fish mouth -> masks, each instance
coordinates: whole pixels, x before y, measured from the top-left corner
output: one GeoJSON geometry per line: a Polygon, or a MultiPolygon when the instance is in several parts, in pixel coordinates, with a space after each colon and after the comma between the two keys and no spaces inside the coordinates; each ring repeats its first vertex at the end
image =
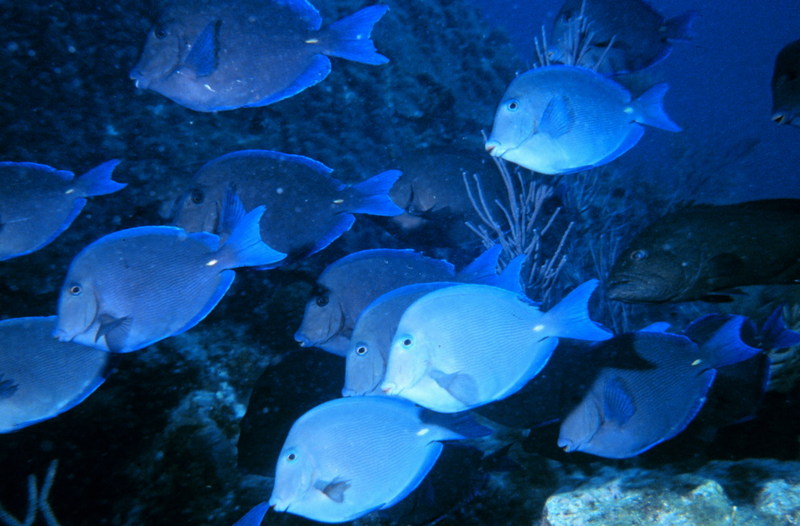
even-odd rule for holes
{"type": "Polygon", "coordinates": [[[635,303],[647,302],[652,303],[657,303],[668,301],[674,296],[668,283],[658,276],[633,276],[621,275],[607,281],[605,285],[605,293],[607,298],[611,300],[624,302],[635,303]]]}
{"type": "Polygon", "coordinates": [[[73,340],[76,334],[71,334],[64,329],[56,327],[52,334],[53,337],[61,342],[69,342],[73,340]]]}

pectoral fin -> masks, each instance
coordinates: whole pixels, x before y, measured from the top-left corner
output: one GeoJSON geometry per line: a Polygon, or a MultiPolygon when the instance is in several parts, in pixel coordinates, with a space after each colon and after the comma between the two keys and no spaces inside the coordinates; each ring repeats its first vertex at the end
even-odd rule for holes
{"type": "Polygon", "coordinates": [[[128,317],[116,318],[106,314],[100,316],[100,326],[95,337],[95,341],[101,340],[99,338],[105,337],[107,348],[113,352],[120,352],[125,348],[125,344],[128,338],[132,322],[132,318],[128,317]]]}
{"type": "Polygon", "coordinates": [[[604,390],[604,400],[603,409],[605,420],[612,422],[619,426],[623,426],[633,416],[636,411],[635,403],[623,379],[619,377],[616,377],[606,383],[604,390]]]}
{"type": "Polygon", "coordinates": [[[194,71],[197,77],[204,77],[212,74],[217,69],[218,63],[218,37],[221,20],[216,20],[208,23],[193,44],[191,50],[184,61],[184,65],[194,71]]]}
{"type": "Polygon", "coordinates": [[[9,398],[15,394],[19,388],[19,385],[15,383],[14,379],[3,379],[3,374],[0,374],[0,400],[4,399],[9,398]]]}
{"type": "Polygon", "coordinates": [[[319,480],[315,482],[314,487],[322,492],[332,500],[335,502],[339,503],[343,502],[345,492],[351,485],[346,481],[336,477],[332,481],[328,482],[319,480]]]}
{"type": "Polygon", "coordinates": [[[571,130],[575,121],[575,114],[569,99],[563,96],[557,96],[552,98],[546,107],[542,115],[539,125],[539,132],[549,135],[554,138],[558,138],[571,130]]]}
{"type": "Polygon", "coordinates": [[[448,374],[434,369],[430,374],[433,379],[454,398],[468,406],[472,405],[479,402],[479,391],[477,383],[472,376],[464,373],[454,373],[448,374]]]}

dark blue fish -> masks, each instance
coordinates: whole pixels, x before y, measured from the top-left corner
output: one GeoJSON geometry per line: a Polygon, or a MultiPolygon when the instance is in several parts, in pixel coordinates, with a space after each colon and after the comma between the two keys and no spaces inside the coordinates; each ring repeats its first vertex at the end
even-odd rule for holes
{"type": "Polygon", "coordinates": [[[410,250],[384,249],[365,250],[348,255],[329,265],[317,279],[317,290],[306,306],[302,322],[294,337],[303,346],[314,346],[335,354],[346,355],[350,349],[350,339],[357,318],[372,301],[391,290],[414,283],[455,281],[468,282],[492,282],[497,279],[496,270],[500,247],[493,247],[457,274],[453,266],[446,261],[427,257],[410,250]]]}
{"type": "Polygon", "coordinates": [[[692,26],[697,16],[696,12],[690,11],[671,19],[667,19],[642,0],[566,0],[554,20],[549,42],[552,60],[596,69],[603,74],[617,74],[639,71],[659,63],[671,53],[673,42],[691,40],[692,26]],[[581,54],[576,48],[576,37],[581,28],[585,28],[585,33],[591,36],[581,54]]]}
{"type": "Polygon", "coordinates": [[[772,89],[772,119],[776,124],[800,126],[800,76],[800,39],[788,44],[781,50],[776,58],[771,85],[772,89]]]}
{"type": "Polygon", "coordinates": [[[217,305],[232,283],[237,267],[270,265],[285,256],[264,244],[259,237],[259,221],[264,207],[259,207],[243,217],[224,242],[216,235],[203,232],[191,234],[177,227],[155,226],[127,229],[103,237],[82,250],[72,262],[60,295],[56,336],[62,341],[71,341],[114,352],[128,352],[138,350],[164,338],[182,333],[200,322],[217,305]]]}
{"type": "Polygon", "coordinates": [[[630,366],[603,367],[598,372],[594,381],[582,400],[562,422],[558,445],[568,452],[581,451],[608,458],[627,458],[643,452],[683,431],[702,407],[717,373],[717,368],[751,359],[762,351],[744,343],[741,338],[742,326],[746,319],[738,316],[729,320],[700,345],[685,336],[650,330],[645,330],[621,335],[599,345],[598,352],[615,354],[617,362],[629,361],[630,366]]]}
{"type": "Polygon", "coordinates": [[[323,249],[349,229],[355,221],[354,215],[359,213],[392,216],[403,212],[389,199],[388,192],[401,173],[394,170],[384,172],[355,185],[344,184],[331,176],[331,169],[319,162],[307,157],[264,150],[245,150],[224,155],[207,163],[194,175],[190,188],[178,203],[175,219],[176,225],[190,232],[204,231],[219,234],[226,233],[222,211],[231,191],[235,192],[246,210],[250,210],[256,206],[265,205],[266,209],[261,220],[261,236],[268,245],[295,258],[301,258],[323,249]]]}
{"type": "Polygon", "coordinates": [[[56,169],[46,165],[24,162],[0,162],[0,261],[27,254],[46,246],[67,229],[84,207],[88,197],[116,192],[127,185],[111,180],[112,172],[120,161],[112,160],[98,166],[76,179],[72,172],[56,169]]]}
{"type": "Polygon", "coordinates": [[[0,433],[11,432],[54,417],[72,408],[84,400],[102,384],[110,369],[110,363],[113,356],[104,351],[69,342],[60,342],[52,337],[56,321],[56,316],[44,317],[18,318],[0,321],[0,433]]]}
{"type": "Polygon", "coordinates": [[[267,105],[292,96],[322,81],[332,69],[328,55],[373,65],[385,64],[389,60],[377,52],[370,37],[373,25],[384,15],[389,7],[377,5],[365,8],[324,28],[318,11],[306,0],[203,0],[199,1],[177,0],[164,9],[148,36],[141,58],[131,74],[138,87],[153,90],[188,108],[199,111],[215,111],[267,105]]]}

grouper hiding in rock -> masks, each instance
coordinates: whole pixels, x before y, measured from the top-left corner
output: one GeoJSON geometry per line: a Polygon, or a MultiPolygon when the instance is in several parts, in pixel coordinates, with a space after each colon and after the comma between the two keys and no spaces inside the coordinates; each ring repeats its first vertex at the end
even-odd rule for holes
{"type": "Polygon", "coordinates": [[[702,300],[719,302],[731,299],[722,291],[740,286],[799,283],[800,274],[800,200],[792,199],[772,199],[717,206],[698,205],[680,209],[664,216],[643,230],[617,259],[606,284],[607,295],[610,299],[628,302],[660,302],[702,300]]]}
{"type": "Polygon", "coordinates": [[[138,87],[153,90],[190,109],[207,112],[268,105],[294,95],[322,81],[332,69],[328,55],[373,65],[385,64],[389,60],[377,52],[370,37],[373,25],[386,13],[389,7],[378,5],[367,7],[321,29],[321,15],[307,0],[247,0],[243,1],[217,0],[186,1],[177,0],[164,9],[148,35],[140,60],[131,73],[138,87]]]}

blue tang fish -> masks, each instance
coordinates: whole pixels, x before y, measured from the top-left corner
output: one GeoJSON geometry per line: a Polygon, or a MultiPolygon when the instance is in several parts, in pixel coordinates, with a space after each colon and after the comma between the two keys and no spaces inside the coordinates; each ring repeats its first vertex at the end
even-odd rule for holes
{"type": "MultiPolygon", "coordinates": [[[[277,462],[274,488],[268,504],[278,512],[287,512],[322,522],[335,523],[353,520],[375,510],[387,508],[399,502],[418,486],[434,465],[444,448],[441,441],[480,437],[489,434],[489,430],[475,423],[470,417],[463,415],[454,418],[433,414],[405,400],[386,397],[357,397],[332,400],[313,408],[298,419],[291,428],[277,462]]],[[[259,512],[242,524],[258,524],[267,508],[261,505],[259,512]]]]}
{"type": "Polygon", "coordinates": [[[56,320],[55,316],[9,319],[0,321],[0,433],[11,432],[56,416],[72,408],[84,400],[100,386],[109,372],[112,355],[104,351],[69,342],[60,342],[52,337],[56,320]]]}
{"type": "Polygon", "coordinates": [[[88,197],[116,192],[127,185],[111,180],[112,172],[120,161],[112,160],[98,166],[76,179],[72,172],[56,169],[46,165],[26,162],[0,162],[0,231],[0,261],[31,253],[47,245],[67,229],[84,207],[88,197]]]}
{"type": "Polygon", "coordinates": [[[326,247],[350,228],[354,222],[356,213],[393,216],[403,212],[388,196],[389,190],[401,173],[394,170],[384,172],[355,185],[347,185],[332,177],[330,168],[310,158],[264,150],[246,150],[226,154],[205,164],[193,177],[190,188],[177,204],[174,224],[191,232],[203,231],[219,234],[226,233],[222,213],[228,192],[234,191],[247,211],[263,204],[266,208],[261,221],[261,236],[268,245],[296,259],[312,254],[326,247]]]}
{"type": "Polygon", "coordinates": [[[639,365],[628,368],[618,366],[601,368],[583,399],[569,413],[561,424],[558,445],[568,452],[580,451],[608,458],[628,458],[639,454],[683,431],[704,405],[709,390],[717,374],[717,368],[748,360],[761,353],[760,349],[748,345],[741,340],[741,332],[745,317],[738,316],[729,320],[701,345],[684,336],[648,329],[618,336],[599,346],[609,348],[639,365]]]}
{"type": "Polygon", "coordinates": [[[642,137],[645,125],[676,132],[681,130],[665,113],[661,101],[669,86],[659,83],[634,100],[623,86],[591,70],[576,66],[556,65],[533,69],[518,76],[508,87],[497,109],[491,134],[484,147],[491,154],[531,170],[547,174],[564,174],[584,170],[610,162],[631,149],[642,137]]]}
{"type": "Polygon", "coordinates": [[[139,227],[120,231],[103,237],[82,250],[72,261],[60,294],[56,335],[62,341],[71,341],[114,352],[128,352],[138,350],[164,338],[182,333],[200,322],[219,302],[234,280],[236,267],[269,265],[285,256],[260,241],[258,224],[264,207],[258,207],[242,218],[224,243],[216,235],[204,232],[191,234],[177,227],[163,226],[139,227]]]}
{"type": "Polygon", "coordinates": [[[563,63],[570,63],[569,58],[579,58],[577,65],[588,67],[598,66],[597,71],[605,75],[634,72],[648,68],[662,61],[669,56],[674,42],[687,41],[692,38],[692,26],[697,16],[696,12],[690,11],[668,20],[643,0],[566,0],[554,20],[549,39],[552,58],[563,63]],[[575,53],[575,31],[588,24],[587,32],[591,37],[579,57],[569,57],[575,53]]]}
{"type": "Polygon", "coordinates": [[[465,284],[444,288],[425,295],[410,305],[402,315],[392,342],[385,377],[381,387],[387,394],[401,396],[439,413],[462,411],[507,397],[519,390],[545,366],[561,337],[598,341],[610,338],[611,334],[589,318],[588,301],[598,282],[592,279],[579,286],[549,311],[543,312],[522,294],[489,285],[465,284]]]}
{"type": "Polygon", "coordinates": [[[350,340],[355,323],[359,315],[373,300],[390,291],[413,283],[454,281],[473,282],[497,277],[496,270],[500,247],[493,247],[457,274],[453,266],[446,261],[427,257],[411,250],[387,249],[376,249],[360,251],[346,256],[329,265],[318,278],[314,295],[307,303],[301,324],[294,338],[304,347],[314,346],[335,354],[345,356],[350,349],[350,340]]]}
{"type": "Polygon", "coordinates": [[[307,0],[202,0],[198,1],[176,0],[166,7],[149,33],[140,60],[131,73],[138,87],[155,91],[190,109],[207,112],[268,105],[292,96],[322,81],[331,71],[329,55],[377,66],[389,60],[377,52],[370,37],[373,25],[386,13],[389,7],[379,5],[367,7],[324,28],[318,11],[307,0]]]}
{"type": "MultiPolygon", "coordinates": [[[[434,282],[413,284],[401,287],[384,294],[369,304],[357,318],[350,340],[349,350],[346,355],[346,365],[345,384],[342,392],[343,396],[383,395],[381,384],[384,378],[392,340],[401,317],[407,308],[418,299],[432,291],[460,284],[457,282],[434,282]]],[[[506,268],[501,275],[496,276],[493,284],[523,294],[520,282],[520,273],[525,256],[518,256],[506,268]]],[[[500,249],[499,245],[484,254],[495,258],[500,249]]]]}

